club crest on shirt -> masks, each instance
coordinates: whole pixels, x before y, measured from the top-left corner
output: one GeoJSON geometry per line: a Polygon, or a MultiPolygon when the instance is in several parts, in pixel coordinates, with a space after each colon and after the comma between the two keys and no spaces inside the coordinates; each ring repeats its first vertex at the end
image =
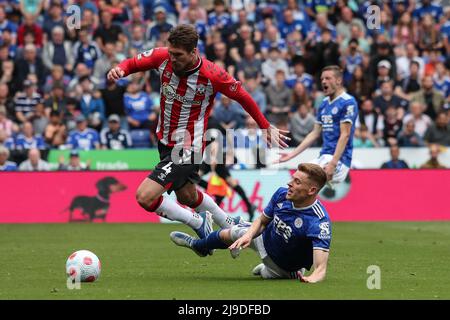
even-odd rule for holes
{"type": "Polygon", "coordinates": [[[231,91],[235,92],[237,89],[238,84],[239,83],[235,82],[231,84],[230,87],[230,91],[231,91]]]}
{"type": "Polygon", "coordinates": [[[302,227],[303,222],[301,218],[296,218],[294,222],[295,227],[299,229],[300,228],[302,227]]]}
{"type": "Polygon", "coordinates": [[[331,112],[332,112],[333,116],[334,115],[338,113],[338,108],[336,107],[334,107],[331,112]]]}
{"type": "Polygon", "coordinates": [[[200,84],[197,88],[196,93],[200,95],[204,95],[206,91],[206,87],[202,84],[200,84]]]}

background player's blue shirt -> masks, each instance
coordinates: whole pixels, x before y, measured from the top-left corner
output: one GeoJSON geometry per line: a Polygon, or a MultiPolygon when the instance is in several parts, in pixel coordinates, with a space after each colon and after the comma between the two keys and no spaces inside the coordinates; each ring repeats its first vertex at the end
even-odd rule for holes
{"type": "Polygon", "coordinates": [[[327,154],[333,155],[335,151],[340,135],[340,124],[343,122],[350,122],[352,125],[350,136],[345,149],[340,160],[345,166],[350,167],[352,158],[353,143],[353,139],[355,127],[355,123],[358,113],[358,106],[354,97],[344,92],[332,101],[327,96],[323,101],[318,109],[316,122],[322,126],[322,135],[323,143],[320,155],[327,154]]]}
{"type": "Polygon", "coordinates": [[[268,218],[272,220],[267,226],[262,234],[265,248],[269,256],[278,266],[287,271],[296,271],[302,268],[310,269],[313,262],[313,249],[329,250],[331,241],[331,223],[327,211],[317,199],[311,206],[303,208],[295,208],[292,202],[286,199],[287,188],[279,188],[272,197],[263,214],[268,218]]]}
{"type": "Polygon", "coordinates": [[[73,149],[90,150],[96,149],[96,145],[100,142],[98,133],[95,129],[88,128],[82,132],[76,130],[70,131],[68,139],[68,143],[73,149]]]}

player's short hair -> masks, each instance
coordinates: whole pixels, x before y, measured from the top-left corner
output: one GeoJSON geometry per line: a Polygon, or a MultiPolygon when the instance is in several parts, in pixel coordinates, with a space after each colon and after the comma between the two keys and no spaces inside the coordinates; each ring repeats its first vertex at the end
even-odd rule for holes
{"type": "Polygon", "coordinates": [[[191,25],[184,24],[178,26],[171,30],[168,38],[168,42],[175,47],[183,49],[188,52],[191,52],[197,47],[199,36],[195,28],[191,25]]]}
{"type": "Polygon", "coordinates": [[[327,181],[327,176],[324,170],[322,167],[316,164],[310,163],[302,163],[298,165],[298,170],[307,174],[309,180],[316,184],[316,185],[318,189],[317,193],[318,192],[320,191],[327,181]]]}
{"type": "Polygon", "coordinates": [[[325,72],[326,71],[331,71],[333,72],[335,77],[339,79],[341,79],[343,78],[343,74],[342,70],[339,66],[335,65],[330,65],[323,68],[321,73],[325,72]]]}

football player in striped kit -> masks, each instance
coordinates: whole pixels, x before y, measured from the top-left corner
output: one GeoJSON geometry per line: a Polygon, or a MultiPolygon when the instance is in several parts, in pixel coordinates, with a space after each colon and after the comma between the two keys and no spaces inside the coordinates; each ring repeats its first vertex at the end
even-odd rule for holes
{"type": "Polygon", "coordinates": [[[266,141],[271,145],[286,147],[284,131],[280,130],[269,124],[250,95],[245,91],[241,84],[221,68],[210,61],[200,56],[197,47],[198,35],[194,27],[187,25],[179,25],[171,31],[168,40],[168,47],[153,48],[134,57],[123,61],[106,75],[109,81],[115,81],[132,73],[155,69],[159,71],[161,83],[161,110],[156,131],[160,156],[160,161],[153,172],[141,183],[136,194],[137,201],[141,207],[150,212],[154,212],[169,219],[182,222],[192,227],[200,238],[206,237],[212,230],[211,214],[215,223],[222,227],[229,227],[236,224],[208,195],[198,190],[195,185],[199,180],[198,170],[203,158],[205,143],[204,135],[216,93],[221,93],[239,102],[262,129],[266,129],[266,141]],[[193,214],[162,194],[175,191],[178,202],[194,209],[199,214],[193,214]]]}

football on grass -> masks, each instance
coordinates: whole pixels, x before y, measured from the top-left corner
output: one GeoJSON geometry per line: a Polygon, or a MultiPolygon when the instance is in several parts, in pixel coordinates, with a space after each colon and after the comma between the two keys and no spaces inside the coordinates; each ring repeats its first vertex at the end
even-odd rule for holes
{"type": "Polygon", "coordinates": [[[68,258],[66,264],[66,272],[67,276],[71,278],[75,282],[94,282],[99,278],[101,270],[101,265],[100,261],[96,255],[92,252],[87,250],[80,250],[71,254],[68,258]]]}

